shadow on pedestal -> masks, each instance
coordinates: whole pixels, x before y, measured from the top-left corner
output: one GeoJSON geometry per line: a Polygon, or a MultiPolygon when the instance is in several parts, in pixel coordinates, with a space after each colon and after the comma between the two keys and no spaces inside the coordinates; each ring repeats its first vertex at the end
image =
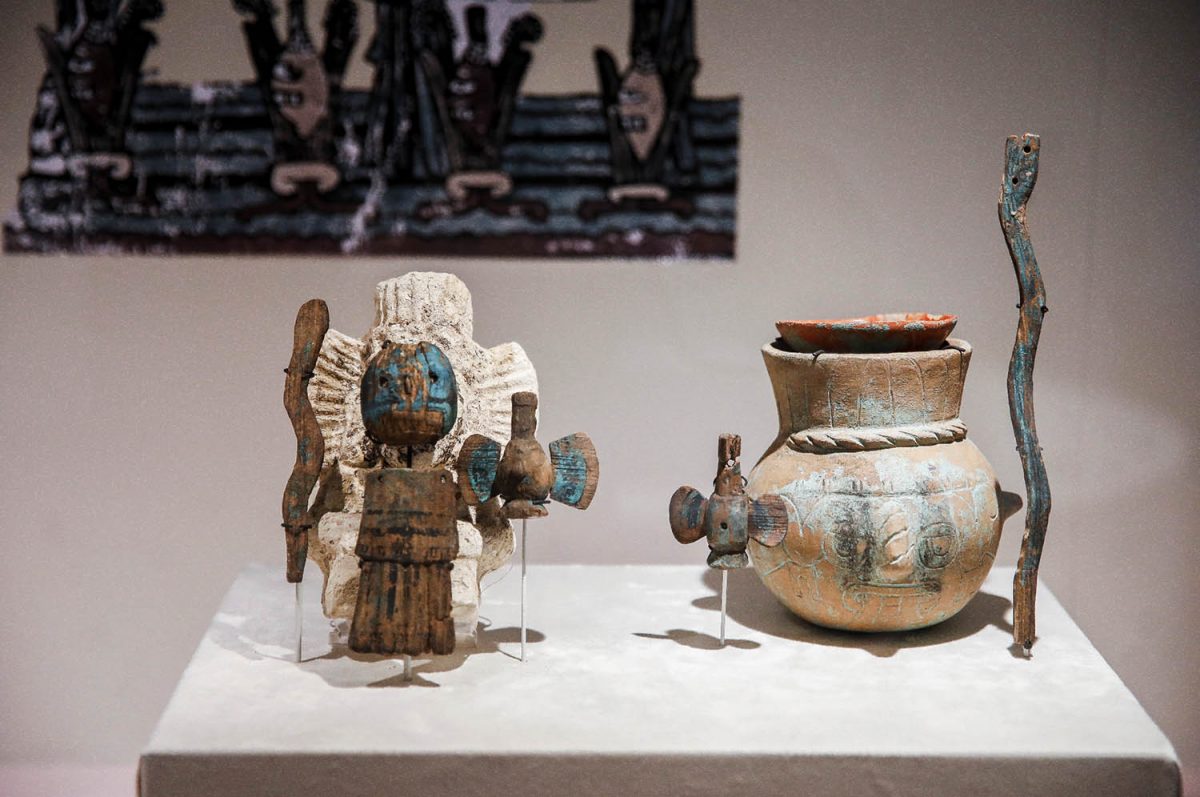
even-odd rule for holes
{"type": "MultiPolygon", "coordinates": [[[[480,624],[477,645],[461,647],[450,655],[414,660],[412,681],[404,680],[402,658],[353,652],[342,642],[320,645],[325,650],[319,655],[307,655],[295,666],[321,677],[328,685],[339,688],[440,687],[425,676],[457,670],[472,656],[499,654],[519,661],[517,652],[501,649],[501,645],[520,645],[520,627],[489,628],[485,619],[480,624]]],[[[207,640],[249,660],[275,659],[292,662],[292,640],[284,637],[288,629],[265,615],[238,615],[218,613],[207,640]]],[[[527,644],[537,644],[545,641],[547,635],[535,629],[527,628],[527,644]]],[[[306,638],[306,648],[319,644],[306,638]]]]}
{"type": "MultiPolygon", "coordinates": [[[[767,590],[751,569],[739,569],[730,572],[727,608],[729,618],[745,627],[776,637],[826,646],[861,649],[878,657],[891,657],[900,650],[941,644],[970,636],[991,625],[1011,635],[1012,627],[1006,616],[1012,605],[1008,598],[980,592],[955,616],[933,627],[905,632],[868,633],[826,629],[804,621],[782,606],[767,590]]],[[[701,583],[715,594],[695,599],[692,604],[699,608],[716,612],[720,610],[720,573],[709,568],[702,576],[701,583]]],[[[1025,658],[1014,651],[1014,657],[1025,658]]]]}

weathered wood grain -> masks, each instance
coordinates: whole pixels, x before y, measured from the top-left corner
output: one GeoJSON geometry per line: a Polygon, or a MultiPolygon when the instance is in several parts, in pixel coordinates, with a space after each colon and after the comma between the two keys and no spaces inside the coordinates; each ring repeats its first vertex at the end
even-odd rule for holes
{"type": "Polygon", "coordinates": [[[550,460],[555,476],[555,480],[549,497],[558,502],[582,510],[587,509],[595,495],[599,478],[599,464],[597,452],[589,436],[583,433],[576,433],[551,442],[548,447],[550,460]]]}
{"type": "Polygon", "coordinates": [[[313,525],[309,507],[309,498],[318,479],[324,455],[324,441],[307,390],[329,323],[328,307],[323,300],[315,299],[303,304],[296,316],[292,355],[286,372],[284,404],[298,441],[296,459],[284,491],[282,509],[287,549],[287,581],[295,583],[302,581],[307,553],[309,531],[313,525]]]}
{"type": "Polygon", "coordinates": [[[672,533],[679,542],[687,544],[706,537],[711,551],[707,560],[710,567],[725,569],[745,567],[750,563],[745,549],[751,537],[770,548],[778,545],[786,535],[791,518],[785,501],[778,496],[768,495],[756,500],[746,495],[740,464],[741,437],[733,434],[724,434],[719,437],[717,475],[714,481],[714,493],[706,500],[699,491],[689,486],[680,487],[672,496],[669,507],[669,520],[672,533]]]}
{"type": "Polygon", "coordinates": [[[552,463],[535,436],[537,421],[536,415],[538,403],[537,394],[530,392],[513,393],[511,438],[498,465],[494,491],[504,499],[504,513],[507,518],[518,519],[546,516],[547,512],[544,506],[554,485],[555,477],[552,463]]]}
{"type": "Polygon", "coordinates": [[[348,643],[353,651],[389,655],[449,654],[455,646],[454,624],[451,615],[451,568],[459,549],[456,522],[456,488],[451,474],[443,469],[427,471],[391,468],[372,473],[367,479],[362,520],[356,550],[360,560],[360,586],[348,643]]]}
{"type": "Polygon", "coordinates": [[[1026,207],[1038,175],[1040,140],[1038,136],[1027,133],[1022,136],[1010,136],[1006,143],[1004,176],[998,204],[998,214],[1016,274],[1020,296],[1018,325],[1008,375],[1008,392],[1012,425],[1023,466],[1028,503],[1021,552],[1014,580],[1014,606],[1013,641],[1028,651],[1036,639],[1035,607],[1037,579],[1051,506],[1050,488],[1035,423],[1033,395],[1033,372],[1043,319],[1047,311],[1045,289],[1026,225],[1026,207]]]}
{"type": "Polygon", "coordinates": [[[494,483],[502,451],[500,444],[483,435],[473,434],[465,440],[459,452],[456,468],[460,490],[468,505],[477,506],[490,500],[493,496],[494,483]]]}

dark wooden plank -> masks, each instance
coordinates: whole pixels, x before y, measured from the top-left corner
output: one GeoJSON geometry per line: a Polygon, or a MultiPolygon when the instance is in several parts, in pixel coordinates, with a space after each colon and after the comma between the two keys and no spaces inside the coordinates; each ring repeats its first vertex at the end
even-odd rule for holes
{"type": "Polygon", "coordinates": [[[1027,133],[1022,136],[1010,136],[1006,143],[1004,176],[998,206],[998,214],[1016,274],[1020,296],[1018,325],[1008,375],[1008,391],[1012,426],[1022,461],[1028,502],[1021,552],[1014,580],[1014,604],[1013,641],[1028,653],[1036,638],[1035,610],[1037,578],[1051,507],[1048,479],[1036,428],[1033,397],[1033,372],[1043,319],[1047,311],[1045,289],[1026,225],[1026,207],[1037,179],[1040,156],[1040,137],[1027,133]]]}

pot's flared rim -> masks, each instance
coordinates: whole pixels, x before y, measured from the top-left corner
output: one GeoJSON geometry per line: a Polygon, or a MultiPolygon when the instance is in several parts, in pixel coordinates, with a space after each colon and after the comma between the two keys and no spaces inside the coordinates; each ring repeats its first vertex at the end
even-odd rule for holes
{"type": "Polygon", "coordinates": [[[763,345],[762,352],[764,356],[784,360],[805,361],[834,359],[839,360],[862,361],[895,359],[899,360],[912,359],[934,359],[943,358],[952,353],[969,356],[973,349],[967,341],[955,338],[948,338],[941,347],[936,349],[879,353],[839,353],[817,352],[797,352],[791,349],[783,338],[780,337],[763,345]]]}

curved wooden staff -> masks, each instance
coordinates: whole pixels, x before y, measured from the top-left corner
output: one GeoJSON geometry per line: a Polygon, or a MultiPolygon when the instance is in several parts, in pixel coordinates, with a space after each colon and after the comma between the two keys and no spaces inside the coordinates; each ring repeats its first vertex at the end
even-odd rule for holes
{"type": "Polygon", "coordinates": [[[298,311],[295,323],[293,351],[286,373],[284,405],[292,424],[297,440],[296,461],[283,493],[282,510],[287,549],[287,582],[296,583],[302,581],[307,553],[309,531],[312,526],[309,499],[318,479],[324,455],[324,442],[315,414],[308,397],[307,391],[329,323],[328,309],[324,300],[314,299],[305,303],[298,311]]]}
{"type": "Polygon", "coordinates": [[[1023,467],[1028,502],[1022,548],[1014,580],[1014,609],[1013,630],[1014,642],[1029,652],[1036,637],[1035,608],[1037,577],[1051,506],[1049,484],[1035,425],[1033,395],[1033,371],[1043,318],[1047,311],[1045,290],[1026,226],[1026,206],[1037,178],[1040,144],[1039,136],[1027,133],[1023,136],[1009,136],[1006,144],[1005,173],[999,200],[999,216],[1016,273],[1020,293],[1019,320],[1008,376],[1008,389],[1011,419],[1023,467]]]}

